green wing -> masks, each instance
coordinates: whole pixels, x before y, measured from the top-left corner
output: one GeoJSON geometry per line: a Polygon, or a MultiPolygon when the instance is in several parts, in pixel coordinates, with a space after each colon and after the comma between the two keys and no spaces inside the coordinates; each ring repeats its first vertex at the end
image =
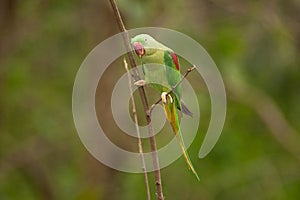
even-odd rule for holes
{"type": "MultiPolygon", "coordinates": [[[[166,68],[166,74],[168,82],[171,87],[174,87],[181,79],[179,64],[178,58],[174,52],[167,50],[164,53],[164,61],[166,68]]],[[[181,106],[181,85],[178,85],[174,91],[174,93],[176,97],[176,105],[180,110],[181,106]]]]}

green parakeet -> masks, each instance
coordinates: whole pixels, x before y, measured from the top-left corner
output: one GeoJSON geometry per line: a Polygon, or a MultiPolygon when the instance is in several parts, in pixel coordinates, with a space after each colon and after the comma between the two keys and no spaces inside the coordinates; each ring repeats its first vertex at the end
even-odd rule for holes
{"type": "Polygon", "coordinates": [[[149,84],[159,91],[161,95],[163,107],[168,121],[169,121],[177,139],[186,161],[189,167],[198,179],[199,180],[197,173],[194,168],[186,150],[182,136],[180,128],[179,115],[178,110],[180,110],[184,113],[188,115],[192,116],[192,114],[183,103],[181,99],[181,85],[178,85],[175,89],[174,86],[181,80],[179,60],[177,56],[172,49],[169,48],[160,43],[150,36],[146,34],[140,34],[131,39],[131,44],[134,49],[137,56],[141,59],[142,65],[142,69],[145,76],[145,80],[136,81],[136,85],[140,85],[149,84]],[[152,64],[160,64],[155,66],[151,65],[144,65],[147,64],[152,64]],[[169,93],[173,88],[173,92],[169,93]]]}

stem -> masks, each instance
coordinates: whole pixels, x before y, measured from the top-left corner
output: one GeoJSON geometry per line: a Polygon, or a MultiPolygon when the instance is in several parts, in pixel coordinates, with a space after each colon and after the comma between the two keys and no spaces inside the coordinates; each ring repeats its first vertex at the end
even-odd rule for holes
{"type": "MultiPolygon", "coordinates": [[[[168,95],[172,93],[183,81],[188,75],[191,72],[195,69],[196,69],[196,66],[194,65],[190,68],[188,68],[184,75],[182,77],[180,81],[176,83],[176,85],[172,87],[172,91],[171,89],[167,94],[168,95]]],[[[150,112],[150,115],[152,111],[156,105],[160,103],[162,99],[161,98],[157,100],[150,108],[149,114],[150,112]]]]}
{"type": "Polygon", "coordinates": [[[151,200],[149,183],[148,180],[148,176],[147,174],[145,161],[143,153],[142,141],[141,139],[140,132],[138,124],[138,120],[136,111],[136,107],[133,95],[133,91],[131,85],[131,78],[127,63],[125,57],[124,60],[124,65],[127,72],[128,82],[128,84],[131,96],[130,99],[131,99],[133,116],[138,139],[138,148],[141,160],[142,168],[144,176],[146,188],[147,198],[147,200],[151,200]]]}
{"type": "MultiPolygon", "coordinates": [[[[161,176],[158,157],[157,151],[156,142],[154,135],[151,119],[149,112],[149,107],[145,92],[144,87],[139,87],[138,90],[143,106],[147,124],[149,134],[150,146],[152,154],[153,165],[155,170],[154,172],[155,174],[156,195],[158,200],[163,200],[164,198],[162,190],[161,176]]],[[[130,46],[130,44],[127,30],[126,30],[115,0],[109,0],[112,8],[114,12],[116,20],[118,24],[119,28],[122,33],[122,35],[129,59],[131,66],[133,70],[133,76],[135,80],[135,81],[140,79],[139,78],[137,70],[136,65],[130,46]]]]}

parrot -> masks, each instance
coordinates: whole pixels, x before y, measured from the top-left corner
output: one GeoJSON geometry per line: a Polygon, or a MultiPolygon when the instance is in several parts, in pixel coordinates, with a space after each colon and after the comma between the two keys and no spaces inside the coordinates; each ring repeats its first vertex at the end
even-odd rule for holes
{"type": "Polygon", "coordinates": [[[134,83],[137,86],[143,86],[148,84],[158,91],[161,95],[161,99],[162,103],[165,113],[167,119],[170,124],[173,131],[176,137],[187,164],[190,170],[191,170],[198,180],[200,180],[198,175],[190,159],[185,146],[180,128],[180,119],[178,110],[187,115],[192,116],[192,112],[188,109],[181,99],[181,85],[176,83],[179,83],[181,79],[179,59],[173,50],[167,47],[161,43],[155,40],[154,38],[147,34],[139,34],[132,38],[130,42],[136,55],[137,55],[141,62],[142,66],[142,70],[144,74],[144,80],[139,80],[134,83]],[[148,64],[159,64],[154,67],[148,64]]]}

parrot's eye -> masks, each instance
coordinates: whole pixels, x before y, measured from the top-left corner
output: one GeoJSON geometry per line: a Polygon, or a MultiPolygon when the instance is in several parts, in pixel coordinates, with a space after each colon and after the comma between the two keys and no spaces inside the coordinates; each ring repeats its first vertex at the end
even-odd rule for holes
{"type": "Polygon", "coordinates": [[[147,42],[147,38],[145,38],[144,41],[147,42]]]}

